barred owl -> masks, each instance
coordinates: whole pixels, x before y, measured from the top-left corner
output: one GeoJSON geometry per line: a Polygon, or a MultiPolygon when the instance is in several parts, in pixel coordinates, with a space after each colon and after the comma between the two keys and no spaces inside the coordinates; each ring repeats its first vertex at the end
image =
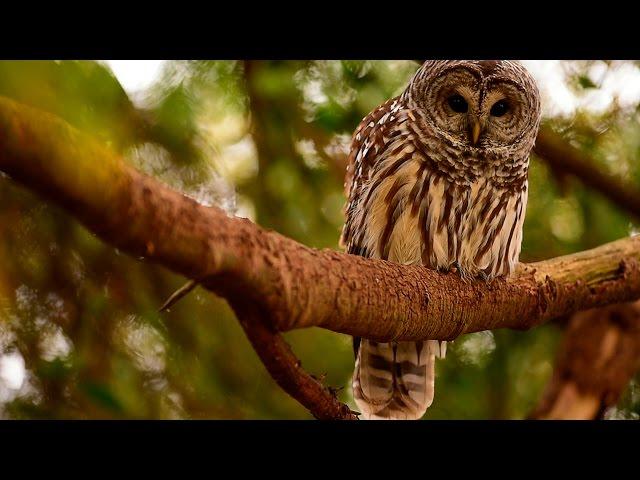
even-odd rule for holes
{"type": "MultiPolygon", "coordinates": [[[[347,195],[346,220],[340,241],[348,253],[406,264],[418,264],[445,271],[455,268],[464,279],[488,279],[512,273],[517,263],[521,247],[523,222],[526,210],[528,162],[540,122],[540,100],[535,82],[523,66],[514,61],[426,61],[415,74],[402,94],[377,107],[360,123],[353,136],[345,185],[347,195]]],[[[432,403],[434,394],[435,358],[445,356],[446,343],[437,341],[381,343],[354,337],[355,367],[352,382],[354,398],[364,419],[419,419],[432,403]]]]}

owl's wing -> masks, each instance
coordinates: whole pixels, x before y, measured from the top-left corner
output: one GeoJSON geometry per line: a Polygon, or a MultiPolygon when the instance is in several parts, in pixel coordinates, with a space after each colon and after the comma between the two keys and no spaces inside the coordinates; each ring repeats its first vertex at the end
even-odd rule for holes
{"type": "MultiPolygon", "coordinates": [[[[397,184],[397,188],[388,188],[383,198],[395,213],[404,210],[395,197],[402,187],[402,193],[409,195],[407,184],[397,182],[398,169],[412,159],[415,146],[406,121],[416,116],[397,99],[392,99],[375,110],[363,120],[355,132],[350,153],[346,184],[348,200],[342,243],[349,253],[367,257],[375,256],[370,243],[364,242],[366,222],[362,222],[366,215],[376,215],[376,209],[370,209],[367,205],[372,193],[379,191],[385,181],[397,184]]],[[[420,418],[433,400],[434,384],[434,368],[436,351],[440,351],[437,341],[379,343],[371,340],[354,337],[353,345],[356,362],[352,383],[354,399],[364,418],[394,418],[413,419],[420,418]]],[[[376,224],[385,232],[391,232],[398,216],[394,213],[376,224]]],[[[389,254],[384,248],[379,257],[387,259],[389,254]]],[[[387,236],[383,233],[379,245],[384,244],[387,236]]]]}
{"type": "Polygon", "coordinates": [[[376,163],[382,156],[393,135],[394,115],[401,107],[400,101],[397,97],[389,100],[374,110],[362,120],[353,135],[345,178],[345,194],[348,200],[345,211],[346,217],[344,226],[340,241],[340,245],[350,253],[367,257],[371,256],[358,244],[355,228],[355,220],[358,201],[376,163]]]}

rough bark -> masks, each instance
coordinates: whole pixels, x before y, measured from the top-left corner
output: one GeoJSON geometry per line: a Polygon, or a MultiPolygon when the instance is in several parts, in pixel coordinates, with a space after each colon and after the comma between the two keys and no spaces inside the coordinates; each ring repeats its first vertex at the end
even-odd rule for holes
{"type": "Polygon", "coordinates": [[[356,412],[352,412],[349,407],[337,400],[337,391],[322,384],[321,380],[309,374],[303,369],[301,364],[281,335],[269,328],[263,320],[261,313],[252,305],[243,304],[234,305],[234,310],[238,316],[239,321],[251,343],[269,373],[279,386],[311,412],[319,420],[357,420],[356,412]]]}
{"type": "MultiPolygon", "coordinates": [[[[197,281],[228,300],[240,316],[244,326],[258,323],[273,332],[316,326],[347,334],[381,340],[452,339],[463,333],[499,328],[527,329],[564,314],[592,307],[633,300],[640,297],[640,238],[627,238],[585,252],[522,266],[512,279],[466,283],[454,274],[441,274],[419,266],[405,266],[326,250],[318,251],[264,229],[245,219],[227,217],[219,208],[204,206],[126,165],[122,159],[53,116],[0,97],[0,170],[67,210],[102,239],[128,253],[160,264],[197,281]],[[248,305],[261,315],[246,315],[239,306],[248,305]]],[[[278,382],[300,400],[300,369],[280,368],[292,359],[285,353],[278,371],[289,380],[278,382]]],[[[333,404],[326,391],[311,388],[313,398],[304,397],[316,416],[324,416],[322,404],[333,404]]],[[[266,347],[260,357],[285,350],[278,336],[270,340],[281,345],[270,352],[266,347]]]]}
{"type": "Polygon", "coordinates": [[[560,348],[553,375],[540,402],[529,418],[537,419],[601,419],[607,408],[615,405],[632,377],[640,367],[640,302],[634,302],[593,309],[577,313],[570,320],[560,348]]]}

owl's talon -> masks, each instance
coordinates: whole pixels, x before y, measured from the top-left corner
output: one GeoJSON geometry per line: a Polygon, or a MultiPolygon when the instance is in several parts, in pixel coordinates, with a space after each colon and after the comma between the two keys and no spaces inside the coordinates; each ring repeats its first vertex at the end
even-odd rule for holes
{"type": "Polygon", "coordinates": [[[480,270],[478,274],[481,280],[486,282],[489,280],[489,276],[484,270],[480,270]]]}

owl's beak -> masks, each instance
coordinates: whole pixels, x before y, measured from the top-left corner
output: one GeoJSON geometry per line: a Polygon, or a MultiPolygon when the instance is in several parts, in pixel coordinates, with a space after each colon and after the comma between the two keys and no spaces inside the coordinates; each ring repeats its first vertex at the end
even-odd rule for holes
{"type": "Polygon", "coordinates": [[[476,145],[480,136],[481,130],[481,126],[478,118],[471,116],[469,124],[469,139],[472,145],[476,145]]]}

